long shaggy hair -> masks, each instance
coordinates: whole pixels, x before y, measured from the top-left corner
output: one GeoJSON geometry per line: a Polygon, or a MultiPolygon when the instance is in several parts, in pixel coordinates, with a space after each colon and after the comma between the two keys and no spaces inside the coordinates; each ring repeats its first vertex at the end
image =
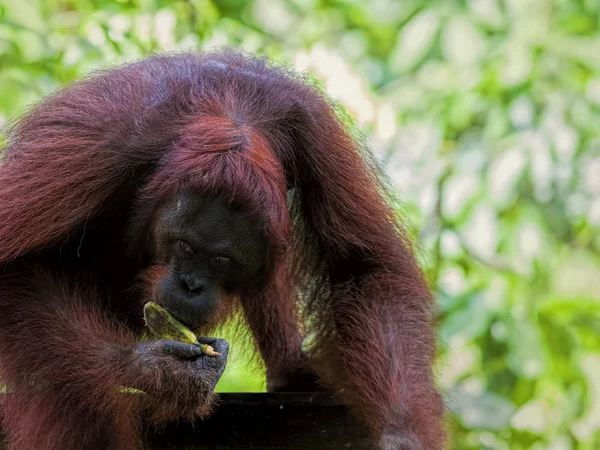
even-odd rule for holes
{"type": "Polygon", "coordinates": [[[131,289],[150,265],[145,247],[152,215],[163,200],[185,189],[203,195],[220,195],[254,215],[265,230],[272,248],[270,275],[265,285],[241,295],[240,302],[269,374],[276,376],[292,371],[306,359],[323,384],[341,395],[380,441],[380,448],[440,449],[444,446],[443,407],[433,381],[434,334],[432,328],[432,297],[408,239],[393,209],[393,194],[366,145],[349,121],[308,76],[300,76],[260,58],[227,52],[158,56],[100,73],[55,93],[26,114],[10,131],[0,173],[0,378],[13,389],[34,384],[35,388],[18,393],[18,401],[7,402],[3,422],[13,449],[77,448],[108,427],[116,437],[111,445],[132,450],[140,445],[135,402],[113,393],[125,368],[119,367],[111,350],[134,343],[140,300],[131,289]],[[309,331],[312,343],[306,357],[299,350],[303,338],[309,331]]]}

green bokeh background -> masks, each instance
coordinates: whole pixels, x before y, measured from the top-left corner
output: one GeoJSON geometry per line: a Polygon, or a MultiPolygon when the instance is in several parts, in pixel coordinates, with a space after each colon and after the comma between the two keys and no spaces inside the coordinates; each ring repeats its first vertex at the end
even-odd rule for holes
{"type": "MultiPolygon", "coordinates": [[[[439,300],[439,383],[448,399],[453,449],[530,449],[541,450],[600,449],[600,4],[599,0],[254,0],[103,0],[0,0],[0,127],[47,93],[100,67],[137,59],[151,52],[212,48],[223,45],[241,47],[312,72],[355,119],[389,172],[404,203],[404,212],[419,236],[423,262],[439,300]]],[[[265,379],[234,342],[232,360],[218,388],[222,391],[263,391],[265,379]]]]}

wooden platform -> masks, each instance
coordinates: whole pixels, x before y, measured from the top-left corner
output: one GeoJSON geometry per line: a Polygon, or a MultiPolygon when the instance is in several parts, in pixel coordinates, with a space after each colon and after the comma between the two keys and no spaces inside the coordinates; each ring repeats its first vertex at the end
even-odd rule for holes
{"type": "Polygon", "coordinates": [[[183,427],[171,426],[161,435],[147,437],[152,449],[161,450],[274,449],[283,450],[353,449],[371,449],[365,431],[353,418],[345,406],[323,393],[289,393],[275,394],[259,393],[239,394],[220,394],[220,405],[207,421],[200,421],[193,427],[187,426],[183,427]]]}

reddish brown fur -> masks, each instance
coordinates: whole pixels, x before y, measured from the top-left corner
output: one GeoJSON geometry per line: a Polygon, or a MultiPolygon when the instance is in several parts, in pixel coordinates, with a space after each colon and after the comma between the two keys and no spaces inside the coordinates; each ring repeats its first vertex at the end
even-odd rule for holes
{"type": "MultiPolygon", "coordinates": [[[[393,212],[391,193],[365,145],[312,81],[275,67],[261,59],[225,52],[202,55],[160,56],[94,76],[57,93],[27,114],[13,129],[0,172],[0,293],[0,376],[15,396],[4,407],[4,426],[8,429],[12,450],[107,448],[93,443],[108,427],[116,437],[111,448],[139,449],[139,399],[119,395],[117,388],[129,374],[115,354],[133,344],[140,325],[140,307],[151,287],[131,288],[151,263],[143,249],[155,209],[162,200],[183,189],[228,196],[260,219],[271,241],[271,275],[263,287],[242,294],[240,301],[274,386],[307,364],[300,350],[303,334],[311,332],[309,363],[324,382],[348,402],[380,441],[379,448],[440,450],[444,447],[443,408],[433,380],[434,334],[432,330],[432,298],[408,240],[393,212]]],[[[176,414],[175,406],[156,413],[161,420],[176,414]]]]}

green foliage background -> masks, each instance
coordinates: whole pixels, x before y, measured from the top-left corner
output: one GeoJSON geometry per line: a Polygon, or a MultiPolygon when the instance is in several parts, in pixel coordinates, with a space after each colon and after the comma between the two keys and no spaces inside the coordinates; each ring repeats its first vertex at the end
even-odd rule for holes
{"type": "MultiPolygon", "coordinates": [[[[151,52],[233,45],[263,54],[313,72],[356,119],[397,186],[406,214],[419,234],[423,260],[439,299],[439,383],[447,395],[454,449],[600,449],[600,209],[600,3],[596,0],[277,0],[0,0],[0,125],[20,114],[28,105],[61,86],[97,68],[139,58],[151,52]]],[[[263,376],[254,372],[238,350],[219,388],[223,391],[264,389],[263,376]]]]}

